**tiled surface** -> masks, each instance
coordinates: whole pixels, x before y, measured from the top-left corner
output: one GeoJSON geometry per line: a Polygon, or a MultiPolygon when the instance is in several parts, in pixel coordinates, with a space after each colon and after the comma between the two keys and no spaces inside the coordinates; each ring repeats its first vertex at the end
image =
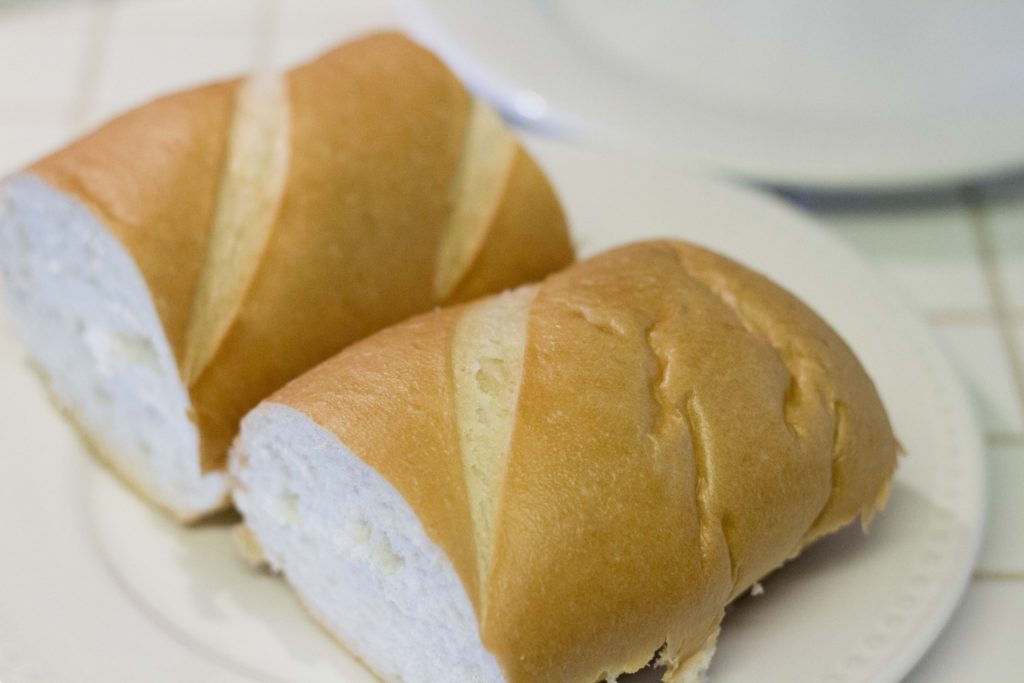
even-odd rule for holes
{"type": "Polygon", "coordinates": [[[1010,356],[999,330],[991,320],[951,320],[933,324],[942,344],[965,383],[983,427],[990,433],[1005,433],[1020,434],[1024,429],[1024,417],[1020,408],[1021,403],[1018,395],[1010,356]]]}
{"type": "Polygon", "coordinates": [[[38,2],[34,3],[20,3],[7,10],[7,4],[0,3],[0,11],[4,11],[0,24],[0,77],[4,90],[0,100],[7,102],[40,103],[56,106],[67,103],[75,91],[80,74],[79,61],[87,40],[86,28],[93,10],[92,2],[38,2]]]}
{"type": "Polygon", "coordinates": [[[1019,582],[996,580],[978,580],[973,583],[951,622],[926,657],[903,683],[1020,683],[1024,678],[1024,648],[1022,638],[1024,634],[1024,593],[1019,582]],[[1002,673],[993,675],[994,670],[1002,673]]]}
{"type": "Polygon", "coordinates": [[[249,0],[218,0],[214,3],[207,0],[145,0],[141,2],[129,2],[119,3],[114,22],[114,30],[116,34],[141,36],[182,35],[219,37],[228,35],[247,36],[251,33],[251,24],[254,20],[254,11],[260,3],[249,0]]]}
{"type": "Polygon", "coordinates": [[[40,116],[34,121],[23,121],[9,122],[0,115],[0,161],[4,172],[31,162],[45,153],[57,148],[66,140],[68,129],[67,123],[52,115],[40,116]]]}
{"type": "Polygon", "coordinates": [[[988,473],[989,488],[988,527],[978,564],[978,573],[983,576],[1001,576],[1015,573],[1024,575],[1024,484],[1024,443],[1012,443],[1004,445],[992,445],[989,450],[988,473]]]}
{"type": "Polygon", "coordinates": [[[335,41],[340,33],[351,36],[359,35],[375,28],[392,22],[393,12],[388,4],[374,0],[341,0],[346,6],[344,20],[339,19],[338,2],[334,0],[307,0],[302,2],[286,2],[280,4],[276,13],[280,28],[272,49],[274,63],[285,64],[311,57],[324,47],[335,41]]]}
{"type": "Polygon", "coordinates": [[[965,186],[953,192],[892,198],[796,197],[799,202],[883,269],[931,324],[970,393],[986,434],[989,489],[988,523],[977,570],[962,606],[906,683],[960,683],[964,681],[1019,683],[1024,680],[1024,400],[1024,181],[1023,177],[987,186],[965,186]]]}
{"type": "Polygon", "coordinates": [[[991,224],[995,243],[1000,253],[1000,272],[1009,302],[1018,318],[1024,319],[1024,179],[1016,179],[994,185],[984,190],[985,206],[987,217],[991,224]]]}
{"type": "Polygon", "coordinates": [[[883,200],[833,197],[808,201],[853,244],[872,257],[873,261],[903,288],[911,303],[923,311],[982,310],[990,304],[984,271],[976,253],[967,209],[956,192],[932,197],[890,198],[883,200]]]}
{"type": "Polygon", "coordinates": [[[251,61],[249,37],[187,34],[179,35],[157,35],[127,34],[114,31],[111,35],[101,58],[101,74],[97,82],[96,107],[90,113],[104,118],[110,113],[120,111],[161,94],[201,82],[228,77],[247,69],[251,61]]]}
{"type": "MultiPolygon", "coordinates": [[[[885,198],[792,195],[891,277],[907,300],[931,322],[972,394],[989,442],[990,522],[978,570],[963,607],[909,681],[916,683],[946,683],[981,680],[990,683],[1020,683],[1024,677],[1024,407],[1024,176],[983,187],[963,187],[949,192],[885,198]]],[[[385,23],[392,14],[387,4],[367,0],[0,0],[0,175],[23,164],[104,116],[171,88],[240,70],[304,59],[336,41],[385,23]]]]}

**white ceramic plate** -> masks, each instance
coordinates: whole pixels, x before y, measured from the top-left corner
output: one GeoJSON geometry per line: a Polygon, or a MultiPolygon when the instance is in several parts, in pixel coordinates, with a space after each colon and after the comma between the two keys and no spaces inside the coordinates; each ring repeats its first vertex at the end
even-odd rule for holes
{"type": "Polygon", "coordinates": [[[945,182],[1001,172],[1024,165],[1024,38],[1024,4],[1010,0],[913,0],[894,3],[887,0],[698,2],[691,0],[503,0],[396,0],[411,31],[443,54],[473,85],[515,118],[617,145],[702,163],[770,182],[825,187],[882,187],[945,182]]]}
{"type": "MultiPolygon", "coordinates": [[[[876,380],[908,454],[899,470],[890,505],[866,538],[854,528],[818,544],[766,581],[764,596],[742,598],[729,612],[712,670],[714,683],[743,683],[764,680],[792,683],[884,683],[898,681],[932,641],[960,596],[978,547],[983,497],[981,444],[961,390],[923,325],[893,300],[892,289],[854,254],[804,216],[770,198],[749,191],[639,164],[546,143],[536,148],[567,205],[585,254],[644,236],[677,236],[709,245],[770,274],[808,301],[846,337],[876,380]]],[[[280,580],[250,570],[235,555],[225,518],[184,530],[148,508],[96,463],[48,401],[6,326],[0,329],[0,679],[5,683],[149,683],[273,681],[295,683],[369,682],[374,679],[309,620],[280,580]]]]}

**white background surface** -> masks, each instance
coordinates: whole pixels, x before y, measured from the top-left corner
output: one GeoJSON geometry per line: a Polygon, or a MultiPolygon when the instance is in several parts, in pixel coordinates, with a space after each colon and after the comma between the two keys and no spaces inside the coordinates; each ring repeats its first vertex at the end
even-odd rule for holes
{"type": "MultiPolygon", "coordinates": [[[[793,196],[889,274],[938,332],[973,397],[987,435],[991,495],[989,528],[979,564],[964,602],[941,638],[908,680],[913,683],[957,683],[975,679],[991,683],[1020,683],[1024,674],[1024,454],[1024,180],[982,186],[966,185],[944,193],[907,195],[884,199],[793,196]]],[[[301,59],[336,40],[392,19],[389,8],[368,0],[313,0],[294,2],[231,0],[165,0],[44,2],[0,2],[0,173],[15,168],[117,110],[158,93],[215,74],[227,74],[250,66],[301,59]]]]}

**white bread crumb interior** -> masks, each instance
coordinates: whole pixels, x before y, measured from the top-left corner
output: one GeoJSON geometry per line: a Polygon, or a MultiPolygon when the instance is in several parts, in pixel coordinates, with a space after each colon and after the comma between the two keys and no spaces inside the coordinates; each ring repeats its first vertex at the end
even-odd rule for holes
{"type": "MultiPolygon", "coordinates": [[[[448,557],[427,535],[415,514],[395,488],[331,434],[300,412],[280,404],[265,401],[245,418],[233,451],[231,472],[236,479],[234,502],[246,520],[246,540],[273,571],[284,574],[304,605],[339,641],[384,680],[397,683],[436,683],[440,681],[471,681],[475,683],[502,683],[506,680],[494,657],[483,647],[472,605],[448,557]]],[[[674,683],[704,683],[714,649],[713,641],[665,679],[674,683]]]]}
{"type": "MultiPolygon", "coordinates": [[[[349,649],[386,681],[434,683],[441,681],[505,682],[506,678],[493,655],[482,645],[478,619],[463,583],[445,552],[428,536],[416,514],[393,485],[331,433],[302,412],[268,399],[243,420],[241,432],[232,450],[230,465],[235,484],[233,500],[245,519],[244,554],[267,562],[273,570],[284,574],[310,612],[349,649]]],[[[538,287],[527,286],[469,305],[455,327],[451,349],[454,407],[476,545],[478,581],[487,586],[500,489],[512,436],[523,369],[528,315],[538,287]]],[[[714,649],[713,638],[706,647],[664,675],[673,683],[702,683],[714,649]]],[[[602,680],[616,682],[620,672],[607,672],[602,680]]],[[[487,615],[486,600],[479,608],[487,615]]]]}
{"type": "Polygon", "coordinates": [[[448,557],[428,537],[415,514],[392,485],[343,445],[336,437],[293,408],[267,402],[246,416],[232,455],[232,472],[238,481],[233,498],[271,568],[284,574],[308,609],[351,651],[387,681],[471,681],[486,683],[505,681],[494,657],[482,646],[471,603],[448,557]]]}
{"type": "Polygon", "coordinates": [[[189,417],[190,402],[147,287],[131,256],[82,204],[27,173],[7,180],[0,192],[0,266],[12,322],[59,405],[74,418],[102,457],[146,493],[187,519],[220,505],[227,497],[226,477],[221,473],[202,474],[199,469],[197,429],[189,417]]]}

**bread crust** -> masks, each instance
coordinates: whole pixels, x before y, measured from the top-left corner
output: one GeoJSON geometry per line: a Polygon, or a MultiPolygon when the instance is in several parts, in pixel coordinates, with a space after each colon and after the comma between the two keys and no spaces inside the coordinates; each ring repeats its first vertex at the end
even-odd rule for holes
{"type": "Polygon", "coordinates": [[[507,184],[488,234],[474,260],[452,293],[442,303],[446,305],[469,301],[505,288],[502,273],[511,272],[522,273],[522,283],[539,280],[548,274],[558,270],[573,260],[573,250],[568,231],[562,228],[566,220],[554,189],[547,181],[542,170],[521,146],[516,152],[507,184]],[[521,197],[531,197],[534,201],[522,201],[521,197]]]}
{"type": "Polygon", "coordinates": [[[454,436],[449,361],[453,332],[466,306],[423,315],[360,342],[290,384],[268,399],[306,413],[386,478],[420,517],[427,534],[449,555],[476,609],[483,643],[499,659],[508,681],[592,681],[642,668],[657,650],[670,670],[678,669],[714,638],[727,603],[798,552],[809,541],[881,506],[896,464],[897,444],[874,384],[844,342],[808,307],[766,278],[722,256],[681,242],[657,241],[617,248],[549,277],[541,284],[529,311],[521,384],[503,478],[489,566],[477,568],[458,441],[454,436]]]}
{"type": "Polygon", "coordinates": [[[248,294],[210,364],[191,389],[203,446],[203,470],[219,468],[242,415],[270,391],[360,337],[435,305],[431,288],[434,260],[446,211],[447,184],[455,174],[471,100],[454,76],[433,58],[403,38],[389,36],[345,45],[288,74],[288,88],[292,118],[292,159],[279,215],[248,294]],[[324,92],[339,92],[339,97],[324,97],[324,92]]]}
{"type": "Polygon", "coordinates": [[[78,199],[109,230],[132,256],[152,294],[156,309],[177,362],[181,364],[189,316],[206,250],[224,161],[235,92],[240,82],[236,79],[164,97],[120,116],[90,134],[32,165],[28,170],[59,190],[78,199]]]}
{"type": "MultiPolygon", "coordinates": [[[[286,178],[266,242],[243,271],[250,274],[240,300],[230,302],[231,319],[210,336],[217,345],[184,377],[200,436],[201,471],[222,470],[240,418],[264,396],[305,370],[369,333],[442,303],[434,290],[441,234],[452,208],[449,190],[464,152],[472,99],[454,75],[429,52],[399,34],[384,33],[343,45],[286,74],[289,148],[286,178]]],[[[161,98],[117,119],[28,169],[51,185],[81,201],[130,253],[148,286],[178,366],[183,374],[187,333],[202,338],[206,330],[189,330],[224,175],[235,102],[243,81],[232,80],[161,98]]],[[[517,143],[514,160],[484,241],[448,300],[463,299],[530,281],[569,263],[573,257],[564,216],[547,181],[517,143]]]]}
{"type": "Polygon", "coordinates": [[[469,501],[461,460],[457,457],[459,444],[454,406],[450,349],[456,323],[466,307],[458,306],[417,317],[377,333],[283,387],[268,400],[293,407],[330,432],[396,487],[418,516],[426,532],[449,557],[476,609],[480,594],[477,581],[474,538],[469,501]]]}

